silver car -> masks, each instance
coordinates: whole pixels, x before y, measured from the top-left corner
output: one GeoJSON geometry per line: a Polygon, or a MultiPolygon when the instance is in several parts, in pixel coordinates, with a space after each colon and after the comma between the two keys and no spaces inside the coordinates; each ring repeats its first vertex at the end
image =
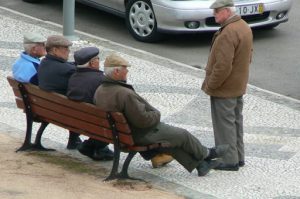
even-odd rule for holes
{"type": "MultiPolygon", "coordinates": [[[[162,33],[191,33],[209,31],[215,31],[220,27],[216,23],[213,16],[213,10],[209,9],[209,6],[216,0],[75,0],[88,5],[117,15],[125,18],[126,24],[129,31],[135,39],[145,42],[153,42],[159,40],[161,37],[162,33]]],[[[273,28],[283,22],[288,21],[288,13],[292,5],[292,0],[234,0],[237,12],[252,28],[261,27],[273,28]]],[[[31,3],[40,1],[42,0],[22,0],[31,3]]]]}

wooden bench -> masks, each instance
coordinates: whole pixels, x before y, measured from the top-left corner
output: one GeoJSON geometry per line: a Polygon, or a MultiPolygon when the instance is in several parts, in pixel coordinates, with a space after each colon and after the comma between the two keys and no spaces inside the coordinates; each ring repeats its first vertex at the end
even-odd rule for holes
{"type": "Polygon", "coordinates": [[[26,115],[27,126],[25,139],[23,145],[16,151],[35,150],[50,150],[43,147],[41,143],[41,138],[44,131],[48,124],[51,123],[64,128],[87,136],[100,141],[114,144],[114,158],[112,168],[110,174],[105,180],[110,180],[118,178],[130,178],[128,175],[128,168],[131,161],[137,152],[141,152],[159,148],[166,148],[170,146],[166,143],[160,143],[144,146],[135,145],[131,132],[131,130],[124,115],[119,112],[106,112],[91,104],[73,101],[64,96],[57,93],[44,91],[40,89],[36,86],[31,84],[18,82],[8,75],[7,79],[14,92],[17,107],[23,110],[26,115]],[[41,124],[37,132],[34,144],[31,141],[33,122],[40,122],[41,124]],[[119,174],[118,169],[120,156],[120,152],[127,152],[128,154],[124,162],[121,172],[119,174]]]}

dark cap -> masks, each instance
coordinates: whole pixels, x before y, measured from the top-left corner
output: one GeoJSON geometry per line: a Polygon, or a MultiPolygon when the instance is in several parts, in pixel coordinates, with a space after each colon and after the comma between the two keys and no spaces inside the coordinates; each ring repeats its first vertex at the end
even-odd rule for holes
{"type": "Polygon", "coordinates": [[[210,9],[214,9],[226,7],[233,7],[234,5],[234,4],[233,0],[216,0],[210,7],[210,9]]]}
{"type": "Polygon", "coordinates": [[[28,33],[24,34],[23,42],[24,44],[39,43],[44,43],[46,42],[46,38],[40,34],[32,32],[30,33],[28,33]]]}
{"type": "Polygon", "coordinates": [[[52,35],[48,37],[46,43],[46,47],[50,48],[51,47],[59,46],[68,47],[72,45],[72,42],[70,41],[66,38],[60,35],[52,35]]]}
{"type": "Polygon", "coordinates": [[[99,49],[95,47],[84,47],[86,48],[81,48],[81,49],[74,52],[74,59],[76,64],[78,65],[82,65],[88,62],[93,58],[96,57],[99,53],[99,49]]]}
{"type": "Polygon", "coordinates": [[[112,54],[107,57],[106,58],[104,63],[104,67],[114,67],[123,66],[130,67],[130,65],[128,61],[127,61],[123,58],[116,54],[112,54]]]}

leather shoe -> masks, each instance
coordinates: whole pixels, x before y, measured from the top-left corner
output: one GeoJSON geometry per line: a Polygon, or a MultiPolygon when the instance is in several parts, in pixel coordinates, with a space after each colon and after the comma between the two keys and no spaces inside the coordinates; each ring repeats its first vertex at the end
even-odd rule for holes
{"type": "Polygon", "coordinates": [[[93,160],[98,161],[102,160],[105,161],[105,160],[108,161],[113,160],[114,156],[114,152],[110,150],[108,146],[105,146],[107,147],[95,149],[92,156],[91,157],[93,160]]]}
{"type": "Polygon", "coordinates": [[[232,171],[238,171],[239,169],[239,164],[229,164],[221,163],[215,168],[213,169],[217,170],[232,171]]]}
{"type": "Polygon", "coordinates": [[[245,166],[245,161],[239,161],[238,163],[239,167],[241,167],[245,166]]]}
{"type": "Polygon", "coordinates": [[[223,144],[225,145],[219,145],[213,148],[211,148],[209,149],[209,153],[207,157],[204,159],[208,161],[214,159],[219,158],[225,155],[227,152],[229,148],[229,145],[227,144],[223,144]]]}
{"type": "Polygon", "coordinates": [[[215,168],[220,164],[219,162],[215,160],[207,161],[205,161],[205,160],[201,162],[196,168],[198,172],[198,176],[205,176],[210,170],[215,168]]]}
{"type": "Polygon", "coordinates": [[[67,148],[67,149],[72,150],[77,149],[77,147],[79,147],[82,143],[82,141],[79,136],[75,137],[73,136],[72,138],[71,135],[68,141],[67,148]]]}
{"type": "Polygon", "coordinates": [[[151,159],[151,161],[153,168],[157,168],[165,165],[169,163],[173,160],[173,157],[169,155],[165,154],[159,154],[155,156],[151,159]]]}

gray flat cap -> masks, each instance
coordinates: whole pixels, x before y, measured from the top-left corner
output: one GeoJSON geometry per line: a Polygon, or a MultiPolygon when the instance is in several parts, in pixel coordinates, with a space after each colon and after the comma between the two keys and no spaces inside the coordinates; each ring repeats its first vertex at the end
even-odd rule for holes
{"type": "Polygon", "coordinates": [[[97,56],[99,53],[99,49],[95,47],[86,47],[84,48],[83,48],[74,52],[74,59],[76,64],[78,65],[82,65],[88,62],[93,58],[97,56]]]}
{"type": "Polygon", "coordinates": [[[106,58],[104,63],[104,67],[117,67],[121,66],[130,67],[130,66],[129,62],[125,60],[125,59],[114,53],[112,54],[107,57],[106,58]]]}
{"type": "Polygon", "coordinates": [[[233,7],[234,5],[234,4],[233,0],[216,0],[210,7],[210,9],[215,9],[225,7],[233,7]]]}
{"type": "Polygon", "coordinates": [[[44,43],[46,42],[46,38],[42,36],[43,35],[37,33],[31,32],[32,33],[28,33],[24,34],[23,42],[24,44],[39,43],[44,43]]]}
{"type": "Polygon", "coordinates": [[[59,46],[68,47],[72,45],[72,42],[70,41],[66,38],[60,35],[52,35],[48,37],[46,43],[46,47],[52,47],[59,46]]]}

